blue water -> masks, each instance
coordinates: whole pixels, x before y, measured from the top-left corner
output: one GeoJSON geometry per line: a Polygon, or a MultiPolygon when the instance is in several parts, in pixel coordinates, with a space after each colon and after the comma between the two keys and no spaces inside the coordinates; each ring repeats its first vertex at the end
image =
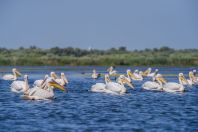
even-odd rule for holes
{"type": "MultiPolygon", "coordinates": [[[[198,86],[186,87],[186,92],[182,94],[176,94],[161,92],[154,92],[142,90],[141,86],[144,81],[148,80],[148,78],[141,82],[135,81],[134,80],[135,90],[128,88],[128,94],[121,96],[89,92],[91,86],[97,82],[103,82],[103,79],[94,80],[90,78],[90,74],[92,71],[93,67],[65,67],[16,67],[24,74],[29,74],[29,82],[31,86],[36,79],[43,78],[45,74],[49,73],[50,71],[54,71],[58,73],[65,72],[70,82],[68,86],[69,93],[64,93],[57,90],[55,92],[56,99],[49,101],[34,101],[22,100],[19,95],[11,92],[9,86],[11,82],[0,79],[0,132],[15,131],[93,131],[179,131],[177,132],[186,131],[198,131],[198,86]]],[[[194,68],[184,68],[162,67],[160,69],[159,67],[160,73],[164,74],[166,79],[174,82],[178,82],[176,75],[180,72],[186,73],[194,68]]],[[[0,67],[0,74],[2,75],[10,71],[11,67],[0,67]]],[[[107,67],[95,67],[100,73],[105,73],[107,67]]],[[[120,73],[124,73],[126,69],[131,67],[116,67],[120,73]]],[[[132,67],[132,71],[137,68],[141,70],[146,69],[143,67],[132,67]]]]}

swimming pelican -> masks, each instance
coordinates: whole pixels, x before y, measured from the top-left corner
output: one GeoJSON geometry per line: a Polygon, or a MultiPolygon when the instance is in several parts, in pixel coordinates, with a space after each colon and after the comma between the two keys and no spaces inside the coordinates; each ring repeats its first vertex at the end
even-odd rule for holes
{"type": "Polygon", "coordinates": [[[143,79],[143,78],[139,76],[135,76],[134,73],[133,74],[129,68],[126,72],[127,72],[127,77],[133,80],[142,81],[143,79]]]}
{"type": "Polygon", "coordinates": [[[43,85],[40,87],[35,86],[34,88],[29,89],[29,86],[27,80],[26,83],[28,85],[25,85],[26,90],[27,89],[23,96],[22,97],[23,99],[34,100],[38,100],[53,99],[54,95],[54,88],[57,88],[63,91],[65,91],[65,88],[57,83],[54,79],[50,78],[46,78],[48,79],[45,79],[43,85]]]}
{"type": "Polygon", "coordinates": [[[100,92],[114,94],[124,94],[126,92],[126,88],[124,87],[124,83],[128,84],[129,86],[133,88],[132,84],[129,82],[128,81],[123,75],[120,75],[118,81],[120,82],[116,83],[111,81],[108,74],[106,74],[105,77],[105,84],[103,83],[96,83],[96,84],[92,86],[91,91],[94,92],[100,92]]]}
{"type": "Polygon", "coordinates": [[[2,77],[3,80],[16,80],[18,79],[16,78],[21,76],[21,73],[15,68],[12,69],[13,74],[7,74],[2,77]]]}
{"type": "MultiPolygon", "coordinates": [[[[162,91],[162,85],[157,81],[155,75],[153,78],[153,81],[146,81],[142,86],[143,89],[150,90],[158,91],[162,91]]],[[[165,81],[165,80],[164,79],[164,81],[165,81]]]]}
{"type": "Polygon", "coordinates": [[[142,74],[143,73],[139,72],[140,71],[136,69],[133,74],[134,74],[135,77],[139,80],[143,80],[142,74]]]}
{"type": "Polygon", "coordinates": [[[151,72],[153,70],[149,67],[148,69],[143,72],[142,76],[148,76],[151,72]]]}
{"type": "Polygon", "coordinates": [[[192,85],[194,84],[198,84],[198,80],[194,75],[193,71],[190,71],[189,74],[189,79],[186,81],[190,82],[188,83],[192,85]]]}
{"type": "Polygon", "coordinates": [[[115,71],[113,66],[112,65],[111,67],[106,70],[108,71],[110,76],[115,76],[117,73],[116,69],[115,71]]]}
{"type": "Polygon", "coordinates": [[[25,92],[26,91],[25,84],[26,80],[28,80],[28,75],[24,75],[24,81],[13,81],[11,85],[11,91],[14,92],[18,93],[25,92]]]}
{"type": "MultiPolygon", "coordinates": [[[[156,77],[156,79],[160,84],[163,88],[163,91],[168,92],[184,92],[184,86],[180,83],[171,82],[167,82],[163,80],[165,79],[160,75],[157,74],[156,77]]],[[[178,78],[179,80],[179,82],[181,82],[181,81],[183,78],[182,74],[179,74],[178,78]]]]}
{"type": "Polygon", "coordinates": [[[67,78],[66,77],[64,73],[61,73],[61,74],[60,78],[55,79],[56,82],[62,86],[64,86],[68,84],[69,83],[67,78]]]}
{"type": "Polygon", "coordinates": [[[179,83],[183,85],[192,85],[192,82],[191,81],[186,79],[183,73],[179,73],[179,83]]]}
{"type": "Polygon", "coordinates": [[[97,73],[95,69],[93,69],[92,78],[95,79],[99,78],[100,74],[97,73]]]}

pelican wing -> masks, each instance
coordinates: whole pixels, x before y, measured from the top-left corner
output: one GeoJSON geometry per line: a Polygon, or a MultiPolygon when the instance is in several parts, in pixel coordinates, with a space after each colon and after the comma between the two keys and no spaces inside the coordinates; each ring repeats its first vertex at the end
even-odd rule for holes
{"type": "Polygon", "coordinates": [[[39,97],[41,99],[50,99],[54,97],[54,93],[52,89],[51,88],[45,89],[40,88],[38,87],[34,87],[36,88],[32,88],[30,91],[29,96],[39,97]]]}
{"type": "Polygon", "coordinates": [[[91,87],[91,91],[94,92],[105,92],[105,87],[107,86],[103,83],[97,83],[91,87]]]}
{"type": "Polygon", "coordinates": [[[163,90],[169,92],[183,92],[184,90],[184,89],[183,85],[173,82],[170,82],[163,85],[163,90]]]}
{"type": "Polygon", "coordinates": [[[33,85],[39,87],[40,87],[42,82],[44,81],[42,80],[36,80],[33,85]]]}
{"type": "Polygon", "coordinates": [[[150,81],[146,81],[148,82],[145,82],[142,86],[143,89],[150,90],[161,90],[162,88],[158,83],[150,81]]]}
{"type": "Polygon", "coordinates": [[[126,92],[126,88],[118,83],[112,82],[110,82],[106,84],[106,89],[117,93],[125,93],[126,92]]]}
{"type": "Polygon", "coordinates": [[[10,74],[7,74],[3,76],[2,79],[5,80],[14,80],[14,75],[10,74]]]}
{"type": "Polygon", "coordinates": [[[14,81],[11,85],[11,91],[14,92],[18,92],[16,93],[23,92],[23,90],[25,86],[25,85],[24,81],[14,81]]]}

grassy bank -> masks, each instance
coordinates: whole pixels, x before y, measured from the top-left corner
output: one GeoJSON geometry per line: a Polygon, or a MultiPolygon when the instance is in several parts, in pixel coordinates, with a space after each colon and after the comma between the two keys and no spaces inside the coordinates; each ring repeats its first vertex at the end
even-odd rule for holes
{"type": "Polygon", "coordinates": [[[50,65],[55,66],[60,65],[58,66],[67,65],[102,65],[121,65],[144,66],[198,66],[198,49],[194,49],[176,50],[166,47],[151,49],[140,50],[128,51],[125,47],[121,47],[117,49],[113,48],[108,50],[94,50],[96,49],[89,50],[67,47],[69,48],[59,48],[57,47],[49,49],[41,49],[33,46],[28,48],[10,49],[0,48],[0,65],[4,66],[9,65],[19,65],[23,66],[24,65],[35,66],[50,65]]]}

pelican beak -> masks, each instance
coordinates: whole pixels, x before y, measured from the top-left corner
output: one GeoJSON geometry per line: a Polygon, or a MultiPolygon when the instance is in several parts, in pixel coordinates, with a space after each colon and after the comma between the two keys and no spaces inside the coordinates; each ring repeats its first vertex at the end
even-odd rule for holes
{"type": "Polygon", "coordinates": [[[145,70],[142,74],[143,76],[147,76],[149,72],[149,69],[145,70]]]}
{"type": "Polygon", "coordinates": [[[163,77],[159,77],[155,79],[162,83],[166,83],[167,82],[163,77]]]}
{"type": "Polygon", "coordinates": [[[17,69],[15,72],[17,76],[18,77],[22,76],[22,75],[17,69]]]}
{"type": "Polygon", "coordinates": [[[122,78],[122,83],[125,83],[130,87],[134,89],[134,87],[132,83],[130,82],[125,78],[123,80],[122,78]]]}
{"type": "Polygon", "coordinates": [[[50,83],[49,81],[49,85],[59,89],[63,91],[65,91],[65,87],[60,85],[56,82],[55,81],[51,81],[50,83]]]}

